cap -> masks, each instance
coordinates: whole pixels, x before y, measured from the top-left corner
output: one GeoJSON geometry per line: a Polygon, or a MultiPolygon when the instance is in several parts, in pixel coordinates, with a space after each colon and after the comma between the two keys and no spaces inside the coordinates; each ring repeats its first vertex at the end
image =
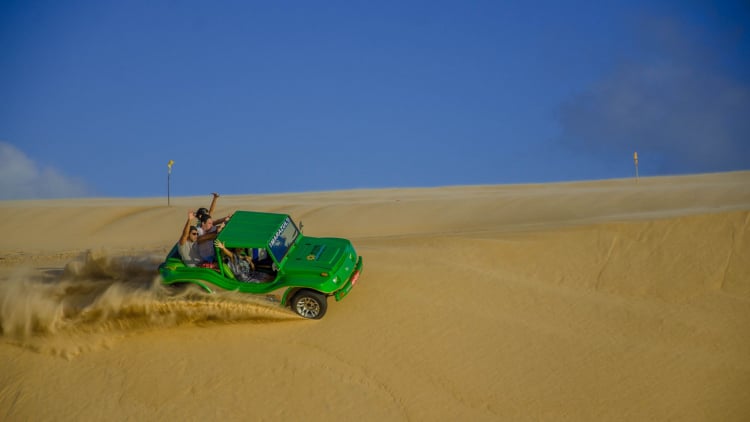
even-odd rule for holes
{"type": "Polygon", "coordinates": [[[196,211],[195,215],[197,219],[201,222],[204,222],[211,217],[208,212],[209,211],[205,208],[200,208],[196,211]]]}

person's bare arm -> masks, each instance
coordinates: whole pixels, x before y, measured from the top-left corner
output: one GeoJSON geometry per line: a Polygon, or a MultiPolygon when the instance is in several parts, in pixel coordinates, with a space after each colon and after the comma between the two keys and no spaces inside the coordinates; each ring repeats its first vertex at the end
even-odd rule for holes
{"type": "Polygon", "coordinates": [[[212,192],[213,197],[209,208],[209,215],[213,216],[216,205],[217,199],[218,199],[220,195],[218,193],[214,192],[213,194],[212,192]]]}
{"type": "Polygon", "coordinates": [[[234,210],[233,212],[228,215],[228,216],[221,218],[217,220],[214,220],[214,224],[218,225],[220,224],[227,223],[234,213],[234,210]]]}
{"type": "Polygon", "coordinates": [[[214,225],[215,230],[212,230],[212,231],[208,233],[204,233],[203,235],[199,236],[198,241],[201,242],[212,240],[216,239],[218,235],[223,229],[225,227],[225,223],[221,223],[221,224],[214,225]]]}
{"type": "Polygon", "coordinates": [[[189,211],[188,213],[188,217],[184,227],[183,230],[182,234],[179,240],[179,244],[182,245],[187,241],[192,223],[195,217],[193,211],[189,211]]]}
{"type": "Polygon", "coordinates": [[[234,259],[234,254],[229,250],[228,250],[222,242],[218,240],[214,240],[214,245],[217,247],[232,260],[234,259]]]}
{"type": "Polygon", "coordinates": [[[255,266],[253,261],[252,258],[246,255],[242,257],[244,258],[246,262],[248,262],[252,270],[255,271],[255,266]]]}
{"type": "Polygon", "coordinates": [[[199,235],[198,242],[201,243],[205,241],[215,240],[218,235],[218,231],[212,231],[214,232],[207,233],[200,236],[199,235]]]}

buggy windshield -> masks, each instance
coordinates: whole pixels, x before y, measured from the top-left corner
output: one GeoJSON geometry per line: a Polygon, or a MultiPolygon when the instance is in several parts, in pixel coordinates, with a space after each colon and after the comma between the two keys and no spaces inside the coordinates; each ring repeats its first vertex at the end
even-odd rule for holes
{"type": "Polygon", "coordinates": [[[281,262],[286,255],[290,248],[294,243],[299,234],[299,231],[289,217],[287,217],[269,242],[269,247],[277,262],[281,262]]]}

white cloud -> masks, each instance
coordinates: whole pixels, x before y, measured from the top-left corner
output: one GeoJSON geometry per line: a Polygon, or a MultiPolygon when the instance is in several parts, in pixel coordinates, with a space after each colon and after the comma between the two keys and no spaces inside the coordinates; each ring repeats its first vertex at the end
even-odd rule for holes
{"type": "Polygon", "coordinates": [[[17,199],[35,199],[56,198],[77,197],[86,196],[88,191],[86,185],[82,182],[66,176],[53,168],[41,168],[18,149],[8,143],[0,142],[0,200],[17,199]]]}
{"type": "Polygon", "coordinates": [[[637,150],[643,156],[657,154],[663,156],[662,171],[691,172],[735,170],[750,167],[750,121],[747,114],[750,109],[750,87],[721,65],[721,61],[707,45],[694,41],[678,23],[670,22],[657,28],[644,44],[643,55],[621,64],[618,68],[563,105],[561,115],[564,143],[589,151],[611,154],[637,150]]]}

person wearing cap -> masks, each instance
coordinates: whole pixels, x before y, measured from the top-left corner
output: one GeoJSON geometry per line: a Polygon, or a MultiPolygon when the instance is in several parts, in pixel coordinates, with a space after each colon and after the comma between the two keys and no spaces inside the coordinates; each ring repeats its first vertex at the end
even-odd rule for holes
{"type": "Polygon", "coordinates": [[[213,215],[216,205],[216,203],[220,195],[214,191],[212,194],[212,200],[210,205],[208,209],[202,207],[198,209],[195,213],[195,217],[202,221],[205,219],[205,216],[213,215]]]}
{"type": "Polygon", "coordinates": [[[196,218],[199,220],[200,224],[198,227],[199,231],[199,236],[203,236],[204,234],[208,233],[212,226],[218,226],[228,221],[232,214],[222,218],[215,220],[213,220],[212,216],[214,212],[216,205],[217,200],[220,195],[216,192],[212,193],[213,197],[209,209],[203,208],[199,208],[195,213],[196,218]],[[205,223],[209,222],[208,223],[208,227],[204,229],[205,223]]]}
{"type": "Polygon", "coordinates": [[[195,214],[190,210],[182,234],[178,242],[178,250],[183,261],[187,266],[194,267],[200,265],[202,261],[198,248],[198,228],[192,224],[195,219],[195,214]]]}
{"type": "Polygon", "coordinates": [[[193,218],[197,218],[198,224],[194,227],[197,233],[196,248],[198,256],[201,260],[200,264],[209,265],[215,262],[215,251],[213,241],[232,215],[227,216],[215,221],[212,219],[211,215],[215,209],[217,201],[220,195],[214,191],[213,196],[209,209],[204,208],[200,208],[193,213],[193,218]]]}

